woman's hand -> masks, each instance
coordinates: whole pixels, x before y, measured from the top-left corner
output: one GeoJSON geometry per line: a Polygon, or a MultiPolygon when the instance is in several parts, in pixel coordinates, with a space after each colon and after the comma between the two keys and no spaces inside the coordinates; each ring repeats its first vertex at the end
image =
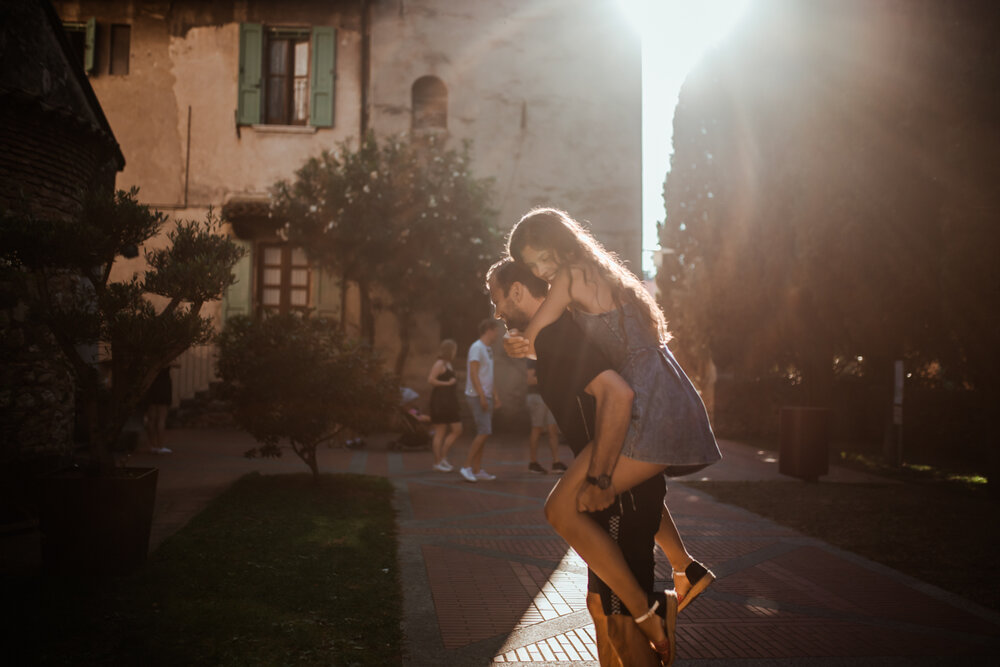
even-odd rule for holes
{"type": "Polygon", "coordinates": [[[515,329],[511,329],[503,339],[503,343],[504,349],[507,355],[512,358],[523,358],[528,356],[531,351],[530,341],[525,337],[521,335],[519,331],[515,329]]]}
{"type": "Polygon", "coordinates": [[[617,494],[613,484],[606,489],[600,489],[597,485],[586,482],[584,482],[577,497],[577,509],[581,512],[593,512],[602,510],[610,506],[613,502],[614,498],[617,494]]]}
{"type": "Polygon", "coordinates": [[[453,377],[443,385],[448,386],[452,386],[456,384],[458,379],[453,377]]]}

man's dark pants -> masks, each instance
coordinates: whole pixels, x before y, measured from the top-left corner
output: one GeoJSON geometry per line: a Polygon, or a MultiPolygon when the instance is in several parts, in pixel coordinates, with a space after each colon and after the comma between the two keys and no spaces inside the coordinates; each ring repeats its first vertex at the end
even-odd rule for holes
{"type": "MultiPolygon", "coordinates": [[[[589,514],[619,545],[629,567],[642,589],[653,595],[654,573],[654,537],[659,527],[666,487],[663,475],[658,474],[648,480],[617,496],[614,503],[604,510],[589,514]]],[[[619,614],[630,615],[629,610],[597,575],[588,569],[588,592],[600,594],[605,615],[619,614]]]]}

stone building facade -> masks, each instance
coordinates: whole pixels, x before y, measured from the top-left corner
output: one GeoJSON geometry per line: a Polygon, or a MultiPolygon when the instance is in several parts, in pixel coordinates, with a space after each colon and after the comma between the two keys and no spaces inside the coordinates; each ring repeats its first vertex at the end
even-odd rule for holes
{"type": "MultiPolygon", "coordinates": [[[[211,306],[220,325],[230,316],[282,304],[340,315],[341,290],[335,279],[310,267],[299,250],[285,247],[267,225],[268,192],[276,181],[290,178],[307,158],[373,131],[380,136],[400,132],[431,132],[456,143],[472,139],[475,175],[494,177],[501,226],[508,227],[531,205],[557,205],[592,223],[599,238],[638,268],[641,232],[640,47],[614,0],[292,0],[165,1],[57,0],[53,5],[73,35],[94,89],[116,131],[128,163],[118,180],[118,187],[140,186],[140,199],[178,218],[201,218],[210,207],[224,212],[233,232],[250,250],[225,301],[211,306]]],[[[175,375],[175,400],[191,394],[211,381],[215,367],[211,348],[186,352],[175,375]]],[[[412,342],[405,383],[420,389],[438,347],[439,329],[428,317],[412,342]]],[[[376,346],[391,359],[398,344],[391,314],[380,314],[375,324],[376,346]]],[[[357,294],[347,290],[349,325],[359,321],[357,294]]],[[[143,269],[139,259],[123,261],[115,268],[126,275],[143,269]]]]}
{"type": "MultiPolygon", "coordinates": [[[[89,190],[110,190],[125,161],[96,97],[63,32],[61,21],[47,2],[4,3],[0,9],[0,95],[0,208],[24,212],[39,218],[71,219],[81,210],[83,193],[89,190]]],[[[0,276],[0,463],[6,469],[68,452],[72,444],[74,413],[74,384],[68,369],[59,360],[63,357],[43,327],[32,321],[27,308],[19,299],[13,275],[0,276]]]]}

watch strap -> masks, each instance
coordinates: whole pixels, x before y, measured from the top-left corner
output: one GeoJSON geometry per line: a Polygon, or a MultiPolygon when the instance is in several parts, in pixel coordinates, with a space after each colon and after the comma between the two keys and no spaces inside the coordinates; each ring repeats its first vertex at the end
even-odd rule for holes
{"type": "Polygon", "coordinates": [[[588,483],[594,485],[603,490],[609,488],[611,484],[611,477],[607,474],[603,474],[596,477],[588,474],[584,480],[588,483]]]}

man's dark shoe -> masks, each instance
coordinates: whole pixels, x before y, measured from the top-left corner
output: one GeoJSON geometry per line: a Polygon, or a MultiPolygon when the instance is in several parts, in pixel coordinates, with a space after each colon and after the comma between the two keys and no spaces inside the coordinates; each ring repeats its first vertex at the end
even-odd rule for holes
{"type": "Polygon", "coordinates": [[[567,470],[567,466],[559,461],[557,461],[552,464],[552,471],[555,473],[562,473],[567,470]]]}
{"type": "Polygon", "coordinates": [[[541,474],[547,474],[547,470],[538,463],[536,462],[531,462],[528,467],[529,471],[541,474]]]}

